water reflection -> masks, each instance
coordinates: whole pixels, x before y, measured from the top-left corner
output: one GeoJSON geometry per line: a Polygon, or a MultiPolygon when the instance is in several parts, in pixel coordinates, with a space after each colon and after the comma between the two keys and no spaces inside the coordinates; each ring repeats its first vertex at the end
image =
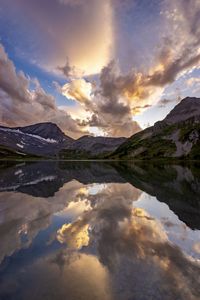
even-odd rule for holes
{"type": "Polygon", "coordinates": [[[198,165],[186,166],[146,165],[87,162],[37,162],[3,166],[0,169],[0,262],[0,299],[95,299],[124,299],[200,299],[200,231],[200,201],[199,197],[200,181],[198,165]]]}

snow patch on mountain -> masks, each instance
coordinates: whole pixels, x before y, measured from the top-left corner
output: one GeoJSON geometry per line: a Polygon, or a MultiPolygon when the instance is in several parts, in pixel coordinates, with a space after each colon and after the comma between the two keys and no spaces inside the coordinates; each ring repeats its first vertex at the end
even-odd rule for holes
{"type": "Polygon", "coordinates": [[[17,143],[17,146],[21,148],[25,148],[24,147],[23,145],[17,143]]]}
{"type": "MultiPolygon", "coordinates": [[[[41,141],[49,143],[58,143],[58,141],[54,139],[48,138],[44,138],[40,136],[28,133],[24,133],[18,129],[4,128],[0,128],[1,131],[13,133],[19,134],[23,136],[28,136],[33,137],[40,140],[41,141]]],[[[20,147],[23,146],[18,144],[19,148],[20,147]]],[[[24,143],[23,140],[22,143],[24,143]]]]}

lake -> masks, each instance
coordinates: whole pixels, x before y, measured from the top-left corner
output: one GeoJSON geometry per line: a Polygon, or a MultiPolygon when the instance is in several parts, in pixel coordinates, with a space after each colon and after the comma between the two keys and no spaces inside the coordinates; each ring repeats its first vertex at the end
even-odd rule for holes
{"type": "Polygon", "coordinates": [[[181,165],[157,163],[77,162],[54,161],[23,162],[0,162],[0,300],[45,300],[63,300],[122,300],[177,299],[200,299],[200,165],[196,163],[181,165]]]}

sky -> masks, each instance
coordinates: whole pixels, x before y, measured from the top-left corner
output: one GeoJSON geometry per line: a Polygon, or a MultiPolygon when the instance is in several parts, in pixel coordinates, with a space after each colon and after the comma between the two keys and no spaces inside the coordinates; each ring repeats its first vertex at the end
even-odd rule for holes
{"type": "Polygon", "coordinates": [[[187,96],[199,97],[200,93],[200,0],[194,0],[44,0],[0,0],[0,125],[12,127],[23,126],[41,122],[54,122],[68,135],[75,138],[88,134],[111,136],[117,137],[122,136],[128,137],[164,118],[175,105],[183,98],[187,96]]]}

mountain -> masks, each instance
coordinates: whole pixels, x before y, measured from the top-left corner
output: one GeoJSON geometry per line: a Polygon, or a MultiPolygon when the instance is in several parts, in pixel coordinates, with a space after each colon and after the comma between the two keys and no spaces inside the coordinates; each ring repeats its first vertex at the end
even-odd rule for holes
{"type": "Polygon", "coordinates": [[[24,127],[19,127],[15,129],[17,129],[24,133],[42,137],[43,138],[48,140],[49,139],[55,140],[58,142],[69,141],[73,141],[73,139],[68,136],[66,136],[56,124],[49,122],[45,122],[47,123],[41,123],[28,126],[24,127]]]}
{"type": "Polygon", "coordinates": [[[200,159],[200,98],[195,98],[187,97],[180,102],[166,117],[163,121],[159,121],[152,126],[132,136],[115,150],[112,154],[107,157],[117,159],[165,159],[169,158],[180,159],[200,159]]]}
{"type": "Polygon", "coordinates": [[[64,134],[57,125],[49,122],[45,123],[41,123],[23,127],[11,128],[0,126],[0,158],[13,158],[40,157],[59,158],[66,159],[87,158],[96,157],[96,155],[104,155],[113,151],[127,139],[123,138],[114,138],[102,137],[84,136],[76,140],[64,134]]]}
{"type": "Polygon", "coordinates": [[[186,97],[177,105],[175,107],[167,116],[165,119],[165,122],[173,124],[178,122],[185,121],[191,118],[192,118],[197,121],[200,122],[200,98],[194,98],[196,97],[190,98],[192,97],[186,97]]]}
{"type": "Polygon", "coordinates": [[[105,137],[97,137],[85,135],[69,144],[65,148],[60,151],[59,156],[60,158],[65,159],[69,158],[72,159],[79,159],[104,158],[106,154],[107,155],[111,153],[115,150],[123,143],[127,140],[123,137],[119,138],[105,137]]]}
{"type": "Polygon", "coordinates": [[[140,159],[144,160],[149,159],[200,159],[200,98],[195,98],[187,97],[180,102],[166,117],[165,119],[156,123],[152,126],[132,136],[128,139],[122,138],[84,136],[75,140],[64,134],[57,125],[49,122],[36,124],[24,127],[11,128],[0,126],[0,158],[4,159],[7,158],[13,159],[17,158],[44,157],[66,159],[88,159],[95,158],[124,159],[140,159]]]}
{"type": "Polygon", "coordinates": [[[100,136],[96,137],[85,135],[87,136],[83,136],[78,139],[74,141],[67,147],[69,150],[82,151],[89,153],[93,155],[99,154],[107,152],[112,152],[114,148],[115,149],[120,145],[126,141],[126,138],[122,138],[102,137],[100,136]]]}
{"type": "Polygon", "coordinates": [[[64,147],[69,143],[73,141],[70,137],[66,136],[59,128],[56,124],[50,123],[41,123],[33,125],[24,127],[9,128],[0,126],[0,156],[9,156],[14,157],[15,155],[20,156],[24,156],[28,155],[35,156],[56,156],[60,149],[64,147]]]}

